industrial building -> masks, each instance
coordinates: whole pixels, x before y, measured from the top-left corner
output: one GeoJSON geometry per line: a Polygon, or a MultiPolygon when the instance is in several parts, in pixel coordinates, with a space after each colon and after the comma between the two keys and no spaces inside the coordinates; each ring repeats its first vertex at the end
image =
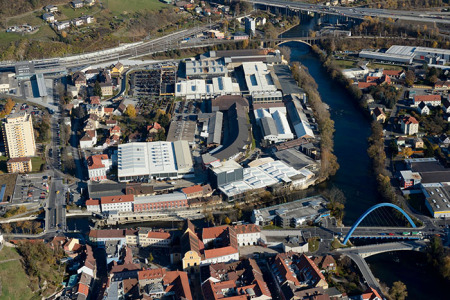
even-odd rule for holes
{"type": "Polygon", "coordinates": [[[242,197],[247,192],[256,192],[279,184],[283,186],[288,186],[292,185],[296,186],[300,186],[305,183],[307,179],[312,177],[314,174],[306,170],[298,171],[281,161],[275,161],[271,161],[255,167],[251,167],[243,169],[243,179],[234,181],[224,184],[218,186],[219,189],[229,201],[233,201],[242,197]]]}
{"type": "Polygon", "coordinates": [[[300,88],[297,83],[293,77],[289,66],[287,65],[277,64],[279,65],[272,65],[276,76],[276,85],[278,82],[278,89],[282,91],[283,95],[295,95],[301,99],[306,101],[306,94],[303,89],[300,88]]]}
{"type": "Polygon", "coordinates": [[[135,213],[136,212],[148,211],[166,209],[176,209],[186,207],[188,207],[188,203],[187,198],[185,194],[180,192],[175,192],[173,193],[165,194],[161,195],[139,196],[134,197],[133,209],[135,213]]]}
{"type": "Polygon", "coordinates": [[[139,142],[123,144],[119,145],[118,154],[118,173],[119,181],[129,181],[139,179],[145,179],[178,178],[189,177],[193,175],[193,163],[189,145],[187,141],[182,140],[173,142],[139,142]]]}
{"type": "Polygon", "coordinates": [[[313,222],[321,218],[329,215],[329,211],[326,207],[327,200],[321,196],[315,196],[269,207],[253,210],[251,220],[257,225],[263,226],[272,224],[283,227],[297,227],[305,224],[309,221],[313,222]]]}
{"type": "Polygon", "coordinates": [[[287,113],[292,126],[294,129],[297,138],[304,138],[308,139],[309,138],[314,139],[315,137],[312,127],[308,119],[305,114],[302,106],[298,97],[294,95],[291,98],[291,100],[286,102],[287,113]]]}
{"type": "Polygon", "coordinates": [[[425,205],[430,212],[433,218],[450,218],[450,185],[446,184],[436,183],[432,183],[430,184],[421,184],[421,189],[425,197],[425,205]]]}
{"type": "Polygon", "coordinates": [[[266,103],[277,102],[282,101],[282,93],[278,89],[275,83],[270,70],[268,68],[267,64],[260,62],[242,62],[242,68],[245,80],[245,83],[248,94],[252,96],[253,103],[266,103]]]}
{"type": "Polygon", "coordinates": [[[439,64],[444,64],[450,60],[450,50],[446,49],[442,49],[423,47],[392,45],[386,52],[372,51],[364,50],[360,52],[359,56],[365,58],[375,59],[377,60],[395,62],[411,64],[413,60],[422,61],[428,58],[431,58],[435,60],[440,62],[439,64]]]}
{"type": "Polygon", "coordinates": [[[291,130],[286,116],[286,107],[271,107],[273,108],[265,109],[262,108],[254,110],[255,119],[260,126],[262,131],[264,140],[270,143],[275,143],[284,142],[293,139],[294,135],[291,130]]]}
{"type": "Polygon", "coordinates": [[[189,100],[211,99],[212,98],[224,95],[240,95],[240,91],[239,84],[233,81],[231,77],[216,77],[212,79],[207,81],[202,79],[196,79],[183,81],[176,83],[175,92],[175,96],[185,98],[189,100]]]}
{"type": "Polygon", "coordinates": [[[185,62],[186,74],[186,79],[203,79],[215,77],[220,77],[225,76],[229,73],[225,63],[223,59],[219,58],[220,59],[207,59],[195,61],[189,60],[185,62]]]}
{"type": "Polygon", "coordinates": [[[191,145],[194,145],[195,139],[195,135],[197,123],[194,121],[186,120],[182,119],[182,120],[171,121],[169,129],[167,135],[166,141],[170,142],[181,141],[181,140],[186,141],[191,145]]]}
{"type": "Polygon", "coordinates": [[[242,166],[233,160],[230,160],[225,162],[216,162],[212,163],[209,172],[209,176],[211,185],[215,188],[221,185],[227,184],[233,182],[243,180],[244,176],[244,170],[242,166]]]}

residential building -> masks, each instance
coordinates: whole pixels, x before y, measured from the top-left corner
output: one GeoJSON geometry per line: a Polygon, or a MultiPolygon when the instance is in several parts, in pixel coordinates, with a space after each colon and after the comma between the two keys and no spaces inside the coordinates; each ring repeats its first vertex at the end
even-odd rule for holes
{"type": "Polygon", "coordinates": [[[70,2],[71,6],[74,8],[81,8],[85,5],[84,4],[83,0],[74,0],[70,2]]]}
{"type": "Polygon", "coordinates": [[[97,142],[97,134],[96,130],[87,130],[84,135],[80,140],[80,148],[83,149],[90,148],[94,147],[97,142]]]}
{"type": "Polygon", "coordinates": [[[96,2],[96,0],[84,0],[85,5],[88,6],[94,6],[96,2]]]}
{"type": "Polygon", "coordinates": [[[102,212],[114,211],[121,212],[129,212],[133,211],[133,209],[134,195],[119,195],[117,196],[113,196],[101,197],[101,208],[102,212]]]}
{"type": "Polygon", "coordinates": [[[417,108],[418,112],[422,115],[428,115],[430,114],[430,110],[428,104],[427,106],[424,102],[420,102],[420,103],[417,108]]]}
{"type": "Polygon", "coordinates": [[[87,211],[92,212],[99,213],[101,212],[100,205],[100,200],[96,199],[89,199],[85,202],[87,210],[87,211]]]}
{"type": "Polygon", "coordinates": [[[103,246],[104,247],[106,242],[113,241],[118,241],[123,245],[127,244],[126,243],[125,229],[102,229],[100,230],[90,230],[88,237],[89,237],[89,241],[93,244],[101,247],[103,246]]]}
{"type": "Polygon", "coordinates": [[[245,31],[249,36],[253,36],[255,34],[256,30],[256,22],[254,18],[249,17],[245,17],[244,21],[245,23],[245,31]]]}
{"type": "Polygon", "coordinates": [[[204,268],[204,278],[201,279],[202,284],[201,284],[203,296],[204,299],[218,300],[221,299],[225,300],[230,299],[243,299],[270,300],[272,297],[269,288],[264,280],[262,272],[255,260],[251,259],[245,259],[237,262],[212,264],[204,268]]]}
{"type": "Polygon", "coordinates": [[[93,181],[99,181],[107,179],[106,173],[110,170],[112,166],[112,162],[110,158],[109,158],[107,154],[100,154],[98,155],[93,155],[88,157],[87,160],[89,179],[93,181]]]}
{"type": "Polygon", "coordinates": [[[122,63],[119,62],[117,63],[112,67],[111,71],[111,75],[114,76],[119,76],[123,73],[124,69],[124,67],[122,63]]]}
{"type": "Polygon", "coordinates": [[[156,299],[167,298],[189,300],[193,300],[190,287],[190,284],[187,272],[177,271],[168,271],[164,269],[152,269],[150,270],[143,270],[138,272],[138,276],[139,284],[144,291],[144,298],[156,299]]]}
{"type": "Polygon", "coordinates": [[[114,91],[114,87],[112,83],[110,82],[103,82],[101,83],[100,84],[101,89],[102,93],[102,96],[109,96],[113,95],[114,91]]]}
{"type": "Polygon", "coordinates": [[[211,186],[207,184],[202,186],[201,185],[197,185],[185,188],[184,187],[181,191],[185,194],[187,199],[189,200],[190,199],[207,197],[211,196],[212,192],[213,192],[211,186]]]}
{"type": "Polygon", "coordinates": [[[49,22],[51,23],[55,21],[55,18],[53,14],[49,13],[44,13],[42,17],[44,21],[49,22]]]}
{"type": "Polygon", "coordinates": [[[54,25],[58,31],[60,31],[66,29],[70,27],[70,21],[58,21],[54,23],[54,25]]]}
{"type": "Polygon", "coordinates": [[[84,23],[84,19],[80,18],[74,18],[76,19],[72,19],[71,22],[72,25],[78,27],[78,26],[82,26],[84,23]]]}
{"type": "Polygon", "coordinates": [[[171,235],[169,232],[162,231],[162,230],[158,231],[154,231],[150,230],[140,229],[139,232],[138,241],[138,245],[141,247],[156,247],[169,248],[171,245],[172,240],[171,235]]]}
{"type": "Polygon", "coordinates": [[[378,122],[383,123],[386,121],[386,116],[382,109],[380,107],[376,107],[375,109],[371,111],[371,114],[374,120],[378,122]]]}
{"type": "Polygon", "coordinates": [[[24,111],[21,111],[16,113],[9,115],[5,120],[2,125],[3,133],[3,139],[5,143],[5,147],[7,154],[9,158],[26,157],[30,157],[35,155],[36,148],[34,132],[32,120],[32,116],[24,111]]]}
{"type": "Polygon", "coordinates": [[[261,230],[260,226],[252,224],[244,224],[242,225],[236,225],[232,226],[236,233],[238,244],[239,247],[243,246],[258,245],[258,244],[261,240],[261,230]]]}
{"type": "Polygon", "coordinates": [[[44,9],[46,11],[49,13],[54,13],[58,11],[58,7],[54,5],[47,5],[49,6],[45,6],[44,9]]]}
{"type": "Polygon", "coordinates": [[[18,157],[14,158],[10,158],[7,162],[7,167],[8,173],[28,173],[32,172],[32,165],[31,158],[29,157],[18,157]]]}
{"type": "Polygon", "coordinates": [[[361,293],[359,300],[383,300],[384,298],[380,296],[380,295],[377,291],[377,290],[371,287],[369,287],[362,295],[361,293]]]}
{"type": "Polygon", "coordinates": [[[419,123],[414,117],[410,116],[409,117],[405,117],[401,119],[400,123],[401,125],[401,129],[404,134],[411,135],[418,133],[419,129],[419,123]]]}
{"type": "Polygon", "coordinates": [[[79,71],[77,72],[75,72],[72,76],[72,80],[75,87],[80,88],[82,86],[86,86],[86,77],[84,73],[79,71]]]}
{"type": "Polygon", "coordinates": [[[174,142],[138,142],[119,145],[118,156],[118,177],[120,182],[128,181],[139,178],[179,178],[192,176],[193,172],[193,163],[188,141],[176,141],[174,142]]]}
{"type": "Polygon", "coordinates": [[[412,106],[415,107],[416,107],[422,102],[428,106],[433,106],[433,107],[442,105],[441,104],[441,96],[439,95],[416,95],[414,98],[414,102],[412,106]]]}

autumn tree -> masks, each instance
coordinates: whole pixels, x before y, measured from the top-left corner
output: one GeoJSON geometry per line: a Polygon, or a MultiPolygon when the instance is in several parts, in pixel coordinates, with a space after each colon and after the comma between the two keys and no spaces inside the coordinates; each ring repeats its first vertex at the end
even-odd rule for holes
{"type": "Polygon", "coordinates": [[[227,225],[231,223],[231,221],[229,217],[227,216],[224,221],[227,225]]]}
{"type": "Polygon", "coordinates": [[[404,283],[400,281],[396,281],[395,283],[394,281],[392,288],[390,289],[389,294],[393,300],[404,300],[408,295],[407,289],[405,284],[404,283]]]}
{"type": "Polygon", "coordinates": [[[414,71],[410,70],[408,70],[405,74],[405,84],[409,87],[411,87],[414,83],[416,78],[415,75],[414,71]]]}
{"type": "Polygon", "coordinates": [[[135,107],[131,104],[129,104],[126,109],[125,113],[127,116],[131,118],[135,118],[136,116],[136,111],[135,107]]]}
{"type": "Polygon", "coordinates": [[[1,225],[3,231],[7,234],[11,233],[12,232],[12,228],[11,224],[7,223],[5,223],[1,225]]]}

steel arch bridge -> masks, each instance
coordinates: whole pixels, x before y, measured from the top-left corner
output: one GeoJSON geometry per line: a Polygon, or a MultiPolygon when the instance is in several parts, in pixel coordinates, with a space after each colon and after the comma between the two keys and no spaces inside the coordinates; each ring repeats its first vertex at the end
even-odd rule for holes
{"type": "Polygon", "coordinates": [[[395,209],[403,214],[409,222],[413,228],[417,228],[413,221],[410,217],[404,210],[397,206],[393,204],[389,203],[381,203],[376,205],[375,205],[368,209],[364,214],[360,216],[356,222],[351,228],[349,232],[347,234],[343,242],[344,246],[347,243],[351,236],[354,231],[363,220],[368,215],[373,211],[381,207],[390,207],[395,208],[395,209]]]}

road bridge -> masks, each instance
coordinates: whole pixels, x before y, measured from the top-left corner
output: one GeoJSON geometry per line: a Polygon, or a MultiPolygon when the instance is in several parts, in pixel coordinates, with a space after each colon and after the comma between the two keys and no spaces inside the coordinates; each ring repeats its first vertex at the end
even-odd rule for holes
{"type": "Polygon", "coordinates": [[[319,4],[314,4],[285,0],[243,0],[253,4],[256,7],[277,7],[282,13],[284,9],[287,15],[291,11],[300,11],[308,13],[316,13],[341,16],[357,19],[363,19],[368,16],[382,18],[390,18],[394,20],[398,20],[439,24],[450,24],[450,13],[448,12],[405,10],[372,9],[371,8],[351,7],[340,7],[342,6],[329,7],[319,4]]]}

